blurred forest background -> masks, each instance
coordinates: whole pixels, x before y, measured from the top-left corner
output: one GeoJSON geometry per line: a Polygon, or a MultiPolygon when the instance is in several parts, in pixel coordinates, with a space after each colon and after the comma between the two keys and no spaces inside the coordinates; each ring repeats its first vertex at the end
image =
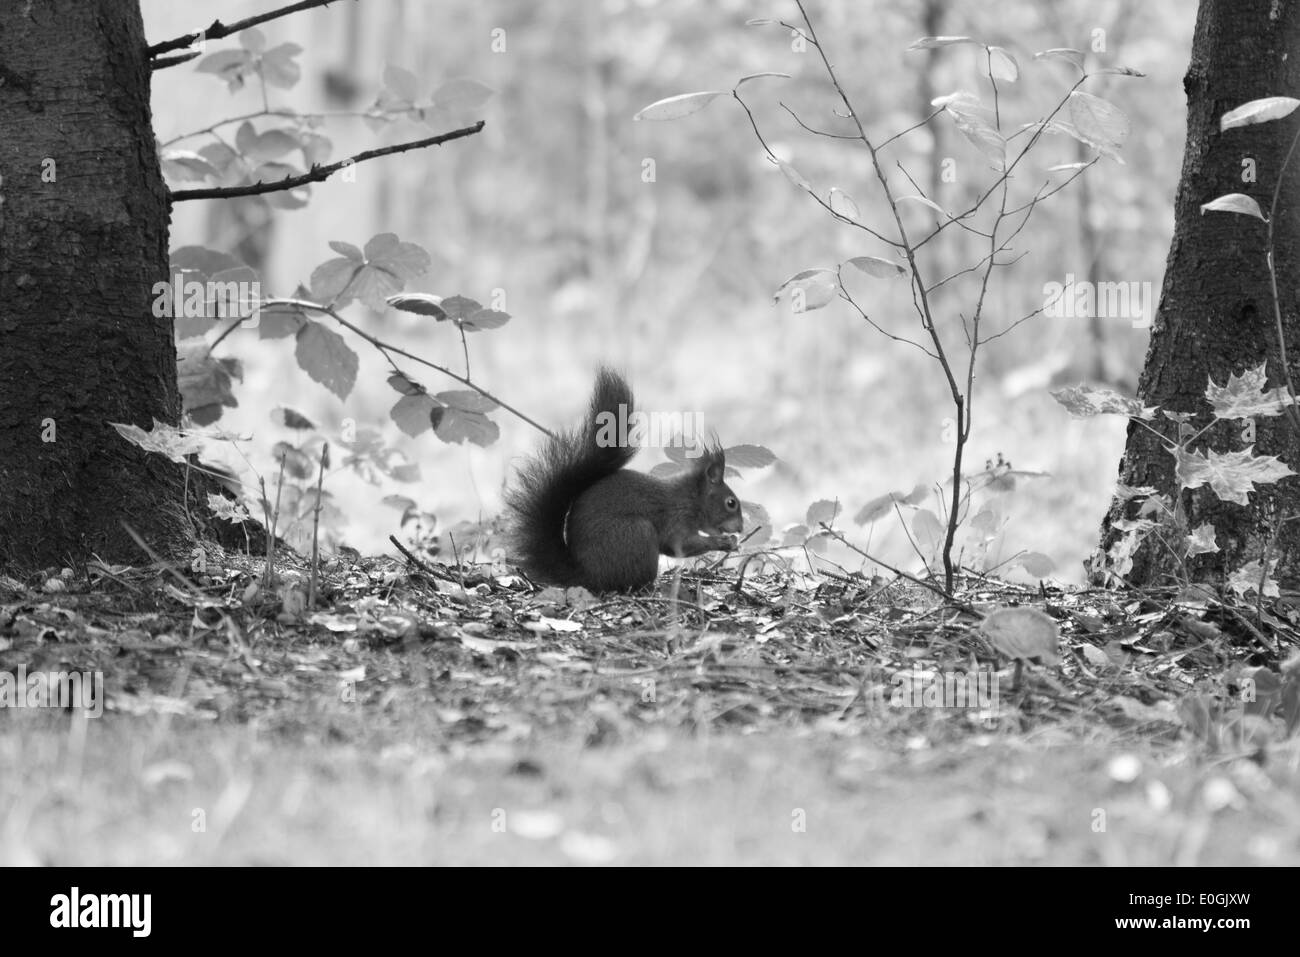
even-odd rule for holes
{"type": "MultiPolygon", "coordinates": [[[[270,105],[304,112],[362,112],[374,103],[387,63],[414,72],[424,94],[449,77],[472,77],[497,92],[477,113],[488,122],[483,133],[444,146],[359,164],[355,184],[335,178],[313,187],[305,209],[273,210],[261,199],[177,203],[172,248],[197,243],[230,252],[261,271],[266,292],[288,296],[330,252],[329,239],[359,244],[386,230],[429,249],[434,266],[407,290],[487,299],[503,289],[509,324],[469,338],[474,380],[550,427],[568,425],[581,414],[597,363],[625,368],[645,409],[701,411],[726,444],[760,443],[781,461],[738,482],[741,496],[765,505],[777,529],[800,522],[811,501],[839,498],[849,519],[865,502],[890,490],[943,481],[951,466],[948,389],[930,359],[873,331],[843,302],[800,315],[771,299],[779,284],[801,269],[890,250],[829,216],[764,157],[742,109],[725,98],[680,121],[632,122],[638,109],[672,94],[730,87],[746,73],[782,70],[794,78],[747,84],[745,94],[768,143],[824,193],[834,185],[853,195],[864,220],[893,232],[862,149],[801,131],[781,101],[814,127],[843,129],[833,91],[814,51],[796,52],[782,28],[745,26],[747,18],[799,16],[782,0],[601,0],[556,4],[503,0],[360,0],[296,15],[261,27],[269,43],[300,43],[302,79],[292,91],[271,90],[270,105]],[[642,181],[644,159],[656,161],[655,182],[642,181]]],[[[1043,304],[1044,284],[1076,277],[1161,285],[1186,124],[1183,80],[1196,5],[1165,0],[1004,0],[996,5],[940,0],[810,0],[809,13],[853,102],[879,141],[921,120],[935,97],[966,88],[991,101],[976,47],[904,52],[921,35],[966,35],[1008,48],[1020,64],[1020,82],[1001,85],[1004,129],[1043,118],[1076,78],[1068,63],[1032,60],[1033,52],[1059,46],[1085,50],[1090,65],[1129,65],[1147,78],[1099,77],[1082,88],[1120,106],[1133,122],[1122,165],[1106,160],[1039,207],[1014,249],[1026,257],[995,276],[985,312],[992,331],[1043,304]]],[[[1133,392],[1149,334],[1123,319],[1037,318],[987,347],[975,389],[971,469],[1000,453],[1018,468],[1052,473],[1013,492],[1003,554],[1029,548],[1053,557],[1061,580],[1078,582],[1114,484],[1125,424],[1119,419],[1071,420],[1046,390],[1084,380],[1133,392]]],[[[269,478],[271,445],[294,436],[271,422],[271,409],[288,405],[334,434],[345,416],[378,429],[422,467],[418,484],[372,486],[341,472],[326,482],[344,511],[337,539],[368,553],[388,550],[400,516],[379,502],[389,492],[413,497],[447,526],[497,516],[512,465],[539,441],[536,430],[499,411],[500,441],[488,449],[405,437],[387,416],[395,398],[378,353],[349,336],[362,361],[357,388],[343,403],[297,368],[290,343],[240,331],[218,349],[243,361],[246,376],[220,426],[254,434],[248,455],[269,478]]],[[[965,208],[996,175],[943,115],[890,150],[945,209],[965,208]],[[943,158],[955,159],[956,183],[939,181],[943,158]]],[[[255,83],[236,93],[189,63],[154,74],[155,129],[161,143],[263,106],[255,83]]],[[[354,305],[348,315],[385,339],[463,373],[461,343],[449,324],[354,305]]],[[[273,9],[272,0],[206,3],[142,0],[150,42],[273,9]]],[[[443,132],[402,121],[376,133],[357,117],[326,119],[334,161],[361,150],[443,132]]],[[[918,334],[906,282],[863,279],[852,291],[876,321],[897,334],[918,334]]],[[[1047,167],[1090,158],[1070,137],[1047,136],[1012,185],[1024,201],[1048,178],[1047,167]]],[[[979,259],[971,237],[950,229],[926,250],[929,276],[942,277],[979,259]]],[[[950,347],[964,349],[958,312],[972,310],[976,286],[954,281],[938,303],[950,347]]],[[[883,520],[869,537],[880,557],[905,561],[911,550],[895,520],[883,520]]],[[[431,371],[420,380],[434,391],[459,386],[431,371]]],[[[648,470],[660,453],[643,452],[634,465],[648,470]]],[[[212,140],[200,135],[175,145],[196,149],[212,140]]],[[[260,131],[286,122],[264,117],[260,131]]]]}

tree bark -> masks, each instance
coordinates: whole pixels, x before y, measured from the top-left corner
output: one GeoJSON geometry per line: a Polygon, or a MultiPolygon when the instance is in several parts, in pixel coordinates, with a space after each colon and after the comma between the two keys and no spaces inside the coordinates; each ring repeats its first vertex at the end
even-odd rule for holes
{"type": "MultiPolygon", "coordinates": [[[[1255,217],[1226,213],[1200,213],[1200,205],[1227,193],[1243,193],[1255,198],[1266,215],[1300,116],[1219,132],[1220,116],[1243,103],[1268,96],[1300,96],[1300,5],[1266,0],[1200,0],[1190,65],[1183,81],[1188,101],[1187,139],[1175,208],[1175,227],[1152,336],[1138,391],[1143,405],[1197,414],[1192,427],[1202,429],[1211,419],[1205,396],[1208,378],[1225,386],[1229,377],[1266,361],[1270,388],[1285,386],[1266,262],[1266,226],[1255,217]]],[[[1276,574],[1283,583],[1300,580],[1300,521],[1283,524],[1275,545],[1272,540],[1280,518],[1300,514],[1300,478],[1256,487],[1248,507],[1220,501],[1207,486],[1180,495],[1191,527],[1213,522],[1221,552],[1192,558],[1187,567],[1193,581],[1218,580],[1251,560],[1280,559],[1276,574]]],[[[1299,261],[1300,205],[1300,158],[1297,154],[1286,171],[1274,225],[1274,253],[1292,380],[1300,383],[1299,261]]],[[[1194,444],[1196,449],[1235,452],[1254,444],[1256,454],[1276,455],[1300,472],[1300,437],[1285,416],[1254,419],[1254,441],[1242,422],[1219,423],[1194,444]]],[[[1152,486],[1178,500],[1173,458],[1149,430],[1130,424],[1119,480],[1131,486],[1152,486]]],[[[1134,555],[1126,580],[1135,585],[1168,584],[1181,575],[1181,561],[1154,535],[1134,555]]],[[[1137,512],[1131,503],[1113,506],[1103,523],[1102,549],[1110,548],[1121,536],[1114,523],[1137,512]]],[[[1152,425],[1172,436],[1177,425],[1159,415],[1152,425]]]]}
{"type": "Polygon", "coordinates": [[[180,472],[161,456],[148,456],[119,437],[109,423],[131,423],[148,429],[155,418],[174,425],[180,414],[172,320],[152,316],[153,285],[168,278],[168,207],[151,125],[149,68],[139,4],[120,0],[45,0],[0,4],[0,318],[0,563],[18,568],[79,562],[89,555],[136,562],[146,558],[121,527],[126,519],[147,541],[167,543],[183,529],[180,472]]]}

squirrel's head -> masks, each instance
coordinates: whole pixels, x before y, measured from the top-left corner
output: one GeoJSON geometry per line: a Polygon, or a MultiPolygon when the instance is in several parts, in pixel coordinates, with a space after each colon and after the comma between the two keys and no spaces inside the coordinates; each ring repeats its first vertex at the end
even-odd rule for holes
{"type": "Polygon", "coordinates": [[[703,519],[702,531],[715,535],[725,533],[740,533],[743,529],[740,500],[725,482],[726,464],[724,450],[717,444],[710,444],[695,463],[695,473],[703,519]]]}

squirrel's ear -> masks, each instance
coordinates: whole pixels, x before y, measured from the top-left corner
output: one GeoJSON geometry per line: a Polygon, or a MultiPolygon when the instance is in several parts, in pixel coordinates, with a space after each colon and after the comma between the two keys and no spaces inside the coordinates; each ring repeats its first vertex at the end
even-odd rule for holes
{"type": "Polygon", "coordinates": [[[701,460],[702,474],[707,483],[716,485],[723,483],[725,475],[725,455],[721,447],[715,445],[708,448],[705,454],[701,460]]]}

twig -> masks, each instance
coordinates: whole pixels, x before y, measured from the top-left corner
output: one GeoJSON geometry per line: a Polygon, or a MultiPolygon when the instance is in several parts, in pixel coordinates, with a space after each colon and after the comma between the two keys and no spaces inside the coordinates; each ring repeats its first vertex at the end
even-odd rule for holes
{"type": "Polygon", "coordinates": [[[172,203],[190,200],[239,197],[291,190],[311,183],[322,182],[335,173],[347,167],[369,159],[433,146],[475,134],[483,129],[485,121],[480,120],[474,125],[429,138],[365,151],[340,161],[323,166],[314,163],[309,172],[296,176],[288,176],[281,180],[269,183],[259,182],[242,186],[192,189],[171,191],[168,198],[172,203]]]}
{"type": "Polygon", "coordinates": [[[152,45],[147,50],[148,57],[155,58],[161,54],[189,47],[197,40],[218,40],[242,31],[258,24],[276,19],[298,12],[317,7],[325,6],[335,0],[301,0],[301,1],[263,14],[250,17],[228,25],[216,20],[201,32],[188,34],[152,45]]]}

